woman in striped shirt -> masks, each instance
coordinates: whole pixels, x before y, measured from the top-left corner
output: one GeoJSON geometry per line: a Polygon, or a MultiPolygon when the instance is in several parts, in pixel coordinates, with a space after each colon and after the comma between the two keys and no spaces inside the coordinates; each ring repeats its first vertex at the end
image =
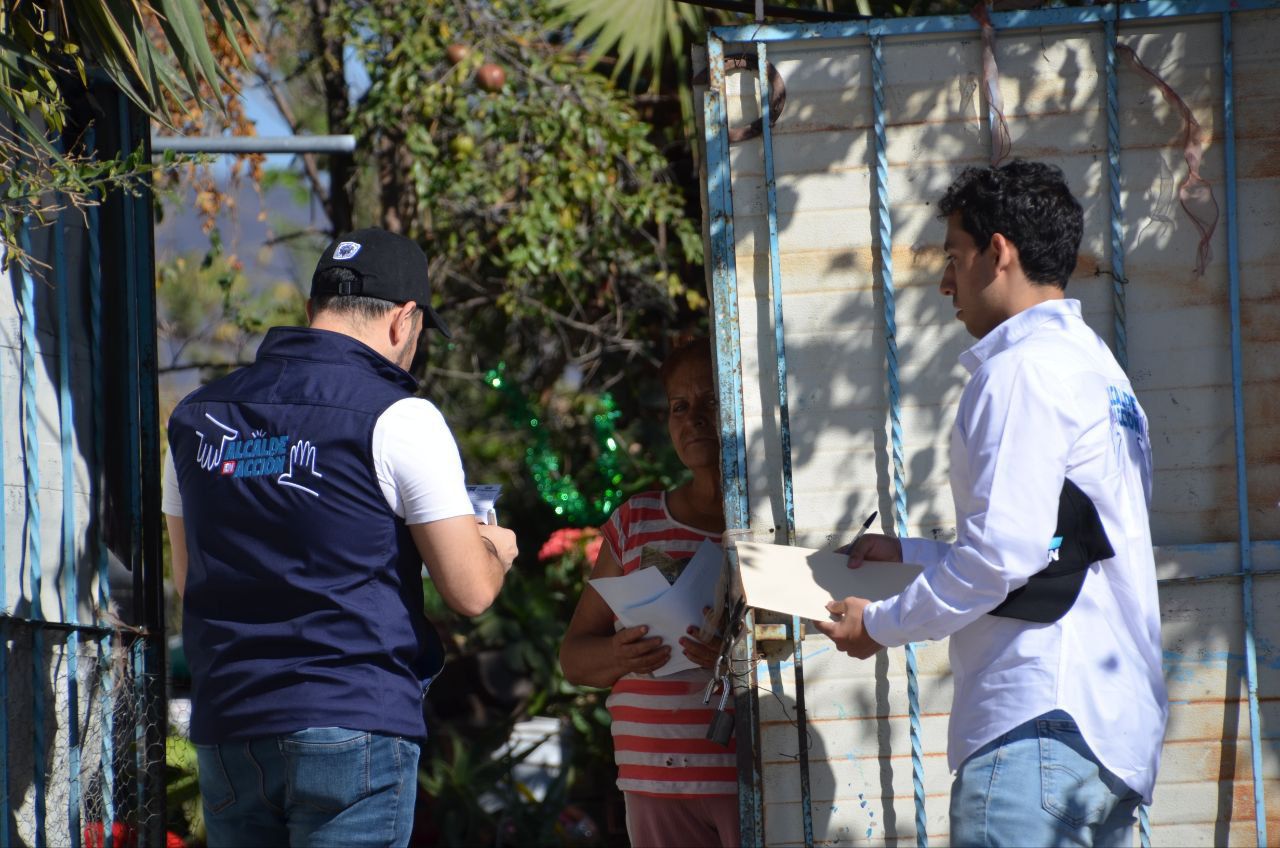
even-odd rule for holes
{"type": "MultiPolygon", "coordinates": [[[[588,585],[580,599],[562,644],[560,659],[566,678],[573,683],[613,689],[608,700],[620,787],[626,800],[628,833],[633,847],[666,846],[738,846],[739,840],[735,743],[726,748],[704,738],[720,696],[707,705],[702,701],[719,645],[698,640],[695,622],[678,646],[664,645],[659,637],[646,637],[646,627],[619,628],[615,616],[596,590],[588,585]],[[658,678],[651,673],[669,660],[672,650],[679,650],[700,667],[658,678]]],[[[672,565],[663,572],[678,571],[706,538],[719,544],[724,525],[720,480],[717,397],[709,340],[703,339],[672,352],[660,372],[667,395],[669,432],[680,460],[692,473],[692,479],[669,492],[653,491],[636,494],[616,510],[601,530],[605,540],[592,571],[592,578],[619,576],[656,562],[672,565]]]]}

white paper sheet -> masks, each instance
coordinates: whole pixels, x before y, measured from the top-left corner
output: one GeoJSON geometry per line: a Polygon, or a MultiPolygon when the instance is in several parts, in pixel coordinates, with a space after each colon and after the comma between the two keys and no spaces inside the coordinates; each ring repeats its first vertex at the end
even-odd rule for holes
{"type": "Polygon", "coordinates": [[[480,484],[465,486],[475,515],[480,524],[497,524],[495,505],[496,501],[500,495],[502,487],[500,484],[480,484]]]}
{"type": "Polygon", "coordinates": [[[636,626],[647,622],[628,623],[627,610],[632,607],[649,603],[668,591],[672,586],[656,567],[651,566],[638,569],[627,575],[592,579],[589,582],[599,593],[625,626],[636,626]]]}
{"type": "Polygon", "coordinates": [[[656,676],[665,676],[697,665],[684,656],[679,643],[690,625],[699,625],[703,620],[703,607],[715,606],[715,596],[723,561],[721,547],[709,541],[704,541],[684,568],[674,585],[669,584],[656,567],[646,567],[620,577],[597,578],[590,581],[608,604],[624,627],[647,625],[649,629],[647,637],[659,636],[671,649],[671,659],[652,673],[656,676]]]}
{"type": "Polygon", "coordinates": [[[825,551],[763,543],[738,542],[736,545],[744,595],[749,606],[790,614],[817,621],[830,621],[832,617],[825,607],[826,603],[852,596],[881,601],[900,593],[923,569],[915,564],[867,562],[859,569],[848,569],[846,555],[825,551]]]}

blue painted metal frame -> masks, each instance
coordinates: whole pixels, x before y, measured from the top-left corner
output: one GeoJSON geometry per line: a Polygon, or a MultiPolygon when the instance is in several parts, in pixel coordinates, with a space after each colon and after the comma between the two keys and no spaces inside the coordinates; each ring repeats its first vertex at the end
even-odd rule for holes
{"type": "MultiPolygon", "coordinates": [[[[140,533],[137,539],[140,569],[134,582],[143,588],[138,595],[139,618],[144,631],[141,687],[140,722],[147,733],[147,769],[139,784],[147,796],[147,818],[139,823],[140,830],[146,830],[146,841],[156,845],[165,843],[165,760],[167,717],[166,682],[166,653],[160,491],[160,416],[159,411],[156,297],[152,226],[154,222],[150,193],[132,199],[138,260],[135,292],[138,333],[138,358],[134,366],[138,377],[138,447],[140,462],[135,480],[141,502],[140,533]]],[[[149,147],[150,129],[148,120],[134,109],[130,110],[134,143],[149,147]]]]}
{"type": "Polygon", "coordinates": [[[63,579],[63,600],[62,621],[72,626],[66,638],[68,763],[68,825],[70,846],[81,848],[80,783],[81,753],[78,672],[79,631],[73,627],[79,623],[78,602],[78,560],[75,542],[76,509],[74,496],[75,458],[72,448],[72,436],[75,425],[74,409],[71,390],[71,332],[66,248],[64,231],[60,215],[53,228],[58,364],[58,396],[62,499],[60,563],[63,579]]]}
{"type": "MultiPolygon", "coordinates": [[[[738,313],[730,166],[724,94],[724,43],[713,37],[708,43],[709,87],[704,97],[704,119],[707,130],[707,187],[714,329],[713,340],[719,393],[722,485],[726,525],[729,530],[749,527],[740,333],[738,313]]],[[[741,844],[761,847],[764,843],[762,776],[759,757],[759,703],[753,684],[735,695],[735,725],[740,743],[739,787],[741,844]],[[751,761],[744,769],[743,757],[751,761]]],[[[754,615],[748,610],[742,640],[734,655],[735,662],[751,664],[751,681],[754,685],[754,615]]],[[[736,548],[726,545],[730,568],[737,570],[736,548]]]]}
{"type": "MultiPolygon", "coordinates": [[[[8,705],[9,701],[8,670],[10,627],[9,603],[7,591],[7,511],[4,507],[6,500],[4,417],[2,412],[4,408],[3,387],[0,380],[0,770],[0,810],[7,811],[11,809],[10,796],[10,771],[8,705]]],[[[0,848],[8,848],[12,845],[7,813],[0,823],[0,848]]]]}
{"type": "MultiPolygon", "coordinates": [[[[763,157],[766,188],[771,287],[774,310],[774,340],[777,359],[776,381],[778,396],[780,435],[782,454],[782,477],[786,544],[794,545],[796,541],[790,429],[783,307],[778,234],[776,185],[774,170],[768,76],[767,48],[765,42],[758,42],[757,47],[757,66],[756,89],[761,116],[763,157]]],[[[800,776],[802,824],[805,847],[810,848],[814,845],[812,802],[810,788],[809,741],[804,680],[803,622],[800,616],[792,616],[791,631],[794,665],[796,726],[798,737],[798,763],[800,776]]]]}
{"type": "MultiPolygon", "coordinates": [[[[144,564],[142,541],[144,529],[143,498],[140,482],[141,466],[142,403],[139,368],[142,323],[139,308],[143,282],[140,278],[139,258],[134,250],[126,250],[122,297],[126,354],[124,381],[128,420],[124,467],[131,470],[127,483],[130,570],[134,577],[133,605],[136,625],[138,608],[143,599],[142,582],[144,564]]],[[[135,801],[139,814],[148,807],[149,784],[147,765],[148,748],[145,721],[141,715],[146,699],[146,657],[142,638],[135,636],[128,650],[136,709],[134,729],[135,801]]],[[[136,245],[139,238],[138,200],[128,193],[121,196],[124,240],[126,245],[136,245]]],[[[128,101],[121,97],[118,101],[119,145],[121,150],[131,150],[136,146],[128,101]]]]}
{"type": "MultiPolygon", "coordinates": [[[[21,329],[22,348],[21,357],[21,417],[24,442],[23,462],[25,473],[25,537],[23,550],[30,583],[30,621],[38,625],[43,620],[41,534],[38,415],[35,387],[36,379],[35,299],[33,275],[15,264],[14,271],[20,275],[21,329]]],[[[45,792],[46,778],[43,768],[47,746],[44,729],[44,667],[40,660],[44,655],[44,631],[37,626],[32,628],[33,779],[35,828],[34,834],[38,843],[46,840],[45,826],[46,816],[45,792]]],[[[21,249],[30,256],[32,252],[28,222],[24,218],[19,235],[21,249]]]]}
{"type": "MultiPolygon", "coordinates": [[[[0,412],[0,770],[0,810],[7,811],[11,809],[10,796],[10,784],[9,727],[7,706],[9,702],[8,669],[10,622],[7,588],[7,518],[5,514],[6,491],[4,451],[4,415],[0,412]]],[[[0,848],[10,848],[11,842],[7,813],[0,823],[0,848]]],[[[3,390],[0,385],[0,410],[4,408],[3,390]]]]}
{"type": "Polygon", "coordinates": [[[1263,779],[1260,722],[1257,681],[1258,677],[1254,627],[1252,544],[1250,536],[1244,401],[1240,301],[1239,257],[1236,185],[1236,156],[1232,17],[1229,10],[1224,10],[1222,18],[1226,191],[1225,217],[1227,222],[1232,378],[1239,528],[1245,641],[1247,687],[1250,719],[1251,756],[1258,846],[1267,845],[1266,803],[1263,779]]]}
{"type": "MultiPolygon", "coordinates": [[[[102,304],[102,263],[100,213],[96,204],[87,209],[88,227],[89,315],[93,438],[92,453],[94,469],[102,470],[106,455],[104,418],[105,396],[105,361],[102,304]]],[[[101,757],[104,764],[102,789],[104,848],[112,848],[115,815],[114,746],[115,729],[112,696],[114,689],[114,675],[110,661],[111,638],[108,634],[97,641],[97,660],[102,667],[100,698],[103,725],[101,757]]],[[[98,585],[97,624],[103,624],[111,602],[109,575],[109,562],[103,527],[104,505],[101,476],[95,472],[91,480],[90,505],[94,529],[90,561],[95,563],[98,585]]],[[[92,156],[96,153],[96,134],[91,126],[86,135],[86,147],[92,156]]]]}
{"type": "MultiPolygon", "coordinates": [[[[997,30],[1080,25],[1114,20],[1123,21],[1206,15],[1276,8],[1274,0],[1161,0],[1155,2],[1083,7],[1066,7],[993,13],[989,16],[997,30]]],[[[862,20],[848,22],[774,25],[763,24],[713,28],[710,35],[727,44],[788,41],[811,39],[848,39],[876,34],[886,36],[940,33],[979,32],[979,24],[968,15],[862,20]]]]}
{"type": "MultiPolygon", "coordinates": [[[[101,812],[91,819],[102,824],[106,847],[113,843],[116,778],[115,712],[128,700],[138,746],[137,800],[145,845],[164,842],[163,718],[164,652],[159,516],[159,416],[156,384],[155,315],[149,201],[121,193],[122,244],[116,255],[123,257],[119,302],[124,345],[108,343],[104,330],[102,220],[96,205],[86,208],[90,398],[87,407],[75,395],[74,333],[79,279],[69,263],[65,217],[60,215],[49,228],[52,285],[41,285],[19,264],[11,270],[19,313],[17,351],[20,388],[11,405],[16,409],[23,468],[22,532],[14,536],[0,519],[0,688],[0,809],[11,812],[12,798],[9,638],[21,638],[32,659],[31,719],[17,729],[31,740],[34,841],[81,846],[85,797],[82,784],[84,695],[101,724],[101,812]],[[120,544],[128,565],[142,578],[144,605],[133,628],[122,630],[111,616],[109,566],[105,527],[107,493],[115,484],[104,477],[106,414],[109,397],[127,414],[124,467],[136,470],[119,485],[127,527],[120,544]],[[55,384],[62,486],[56,576],[45,573],[55,554],[42,533],[53,528],[51,481],[42,493],[39,449],[45,423],[37,404],[45,374],[40,365],[57,355],[49,376],[55,384]],[[82,447],[89,466],[89,534],[81,550],[77,532],[85,516],[77,503],[76,401],[90,413],[92,438],[82,447]],[[67,771],[44,772],[54,742],[45,727],[53,709],[66,721],[67,771]],[[67,832],[48,834],[49,790],[66,788],[67,832]],[[80,693],[80,651],[91,643],[94,647],[102,686],[80,693]],[[97,574],[98,586],[93,620],[81,623],[81,565],[97,574]],[[135,676],[126,694],[117,691],[112,647],[124,641],[135,676]],[[65,649],[66,688],[51,681],[46,652],[51,642],[65,649]],[[27,570],[14,605],[7,590],[9,553],[27,570]],[[45,590],[58,593],[57,611],[43,607],[45,590]],[[123,388],[108,395],[108,376],[118,378],[123,388]],[[48,331],[52,344],[41,350],[36,344],[48,331]]],[[[119,148],[131,150],[146,140],[149,126],[121,93],[113,89],[105,93],[118,99],[119,148]]],[[[6,848],[17,839],[7,816],[0,826],[0,848],[6,848]]],[[[18,234],[19,248],[32,254],[30,224],[24,221],[18,234]]],[[[0,495],[8,494],[5,461],[0,455],[0,495]]],[[[90,157],[96,149],[92,126],[84,137],[90,157]]]]}
{"type": "MultiPolygon", "coordinates": [[[[0,825],[0,848],[10,848],[12,842],[7,811],[11,809],[10,792],[10,781],[9,733],[7,704],[9,703],[8,666],[10,627],[10,618],[7,611],[0,613],[0,705],[7,705],[0,708],[0,761],[4,772],[0,780],[0,810],[6,811],[0,825]]],[[[0,539],[4,533],[4,520],[0,517],[0,539]]],[[[0,476],[0,493],[3,493],[3,478],[0,476]]],[[[0,580],[6,579],[4,571],[0,569],[0,580]]],[[[5,561],[0,555],[0,566],[5,561]]],[[[4,465],[0,456],[0,469],[4,465]]],[[[0,437],[4,436],[0,426],[0,437]]]]}
{"type": "Polygon", "coordinates": [[[1121,170],[1120,163],[1118,88],[1116,57],[1117,34],[1115,20],[1104,20],[1104,63],[1106,90],[1107,144],[1109,219],[1113,305],[1114,349],[1117,360],[1122,369],[1128,372],[1125,256],[1123,237],[1123,212],[1120,187],[1121,170]]]}
{"type": "MultiPolygon", "coordinates": [[[[740,343],[736,311],[737,293],[727,135],[723,98],[725,44],[755,43],[759,60],[757,87],[762,110],[770,234],[770,269],[775,301],[775,342],[779,356],[779,394],[782,416],[784,494],[789,543],[795,543],[787,410],[775,190],[766,78],[766,42],[870,37],[873,51],[880,248],[886,304],[886,351],[889,365],[895,478],[895,526],[900,535],[906,531],[905,487],[901,483],[901,431],[896,394],[896,351],[892,305],[892,267],[886,173],[883,169],[884,127],[880,41],[882,36],[979,31],[979,24],[968,15],[776,26],[760,24],[713,28],[709,40],[710,89],[707,95],[708,192],[712,233],[713,287],[716,298],[717,355],[721,374],[732,372],[729,387],[721,380],[721,409],[733,412],[735,427],[722,426],[726,517],[735,509],[745,523],[748,510],[745,476],[740,343]],[[741,468],[736,478],[729,469],[741,468]]],[[[1266,845],[1266,817],[1262,773],[1253,600],[1253,573],[1249,528],[1244,423],[1236,192],[1231,13],[1277,8],[1277,0],[1158,0],[1154,2],[1005,12],[990,15],[998,30],[1102,23],[1104,30],[1108,173],[1115,349],[1121,367],[1128,368],[1125,276],[1119,155],[1120,151],[1115,48],[1116,22],[1201,15],[1222,16],[1226,142],[1225,146],[1232,359],[1242,583],[1256,824],[1259,845],[1266,845]]],[[[911,692],[913,777],[915,783],[918,839],[924,840],[923,788],[919,746],[918,701],[911,692]]],[[[1150,825],[1145,806],[1140,810],[1140,833],[1143,847],[1150,845],[1150,825]]],[[[760,784],[756,773],[753,800],[755,822],[762,821],[760,784]]],[[[806,844],[813,844],[808,793],[804,791],[806,844]]],[[[914,688],[914,647],[907,646],[909,690],[914,688]]],[[[800,644],[797,638],[797,671],[800,675],[800,644]]],[[[807,783],[808,770],[802,766],[802,782],[807,783]]],[[[793,636],[799,636],[798,622],[793,622],[793,636]]],[[[802,731],[801,754],[807,753],[802,731]]]]}

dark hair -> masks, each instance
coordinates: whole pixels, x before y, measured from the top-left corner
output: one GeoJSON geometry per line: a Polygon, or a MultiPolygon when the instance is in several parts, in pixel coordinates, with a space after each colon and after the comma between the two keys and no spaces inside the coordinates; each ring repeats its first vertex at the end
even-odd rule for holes
{"type": "MultiPolygon", "coordinates": [[[[397,304],[384,299],[355,295],[324,294],[315,296],[311,299],[314,314],[327,311],[339,315],[360,320],[377,320],[396,308],[397,304]]],[[[315,278],[335,288],[343,284],[351,284],[359,279],[359,275],[350,269],[339,267],[332,267],[321,270],[315,278]]]]}
{"type": "Polygon", "coordinates": [[[659,374],[662,384],[665,390],[670,379],[677,369],[690,362],[699,361],[713,362],[712,349],[710,339],[706,337],[697,337],[671,351],[664,360],[660,368],[659,374]]]}
{"type": "Polygon", "coordinates": [[[1060,168],[1044,163],[1015,160],[1001,167],[966,168],[947,190],[939,204],[940,217],[947,218],[958,211],[963,229],[972,236],[979,250],[986,250],[995,233],[1000,233],[1017,248],[1022,269],[1032,282],[1064,289],[1076,265],[1083,226],[1083,209],[1071,193],[1060,168]]]}

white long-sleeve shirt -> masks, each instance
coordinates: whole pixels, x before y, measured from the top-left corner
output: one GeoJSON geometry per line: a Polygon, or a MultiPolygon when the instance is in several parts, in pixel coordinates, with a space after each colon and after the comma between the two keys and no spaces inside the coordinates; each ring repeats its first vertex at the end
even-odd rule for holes
{"type": "Polygon", "coordinates": [[[1104,765],[1150,803],[1168,712],[1161,662],[1160,619],[1149,520],[1151,458],[1146,419],[1129,382],[1105,344],[1082,320],[1078,300],[1045,301],[1007,320],[960,356],[971,376],[960,401],[950,446],[950,480],[956,512],[957,539],[951,544],[903,538],[903,559],[926,568],[899,596],[867,606],[863,617],[868,634],[885,646],[949,637],[954,697],[949,729],[948,760],[953,771],[980,747],[1026,721],[1051,710],[1063,709],[1075,719],[1089,747],[1104,765]],[[1059,620],[1045,625],[986,614],[1047,564],[1065,475],[1094,502],[1116,556],[1091,565],[1075,605],[1059,620]]]}

